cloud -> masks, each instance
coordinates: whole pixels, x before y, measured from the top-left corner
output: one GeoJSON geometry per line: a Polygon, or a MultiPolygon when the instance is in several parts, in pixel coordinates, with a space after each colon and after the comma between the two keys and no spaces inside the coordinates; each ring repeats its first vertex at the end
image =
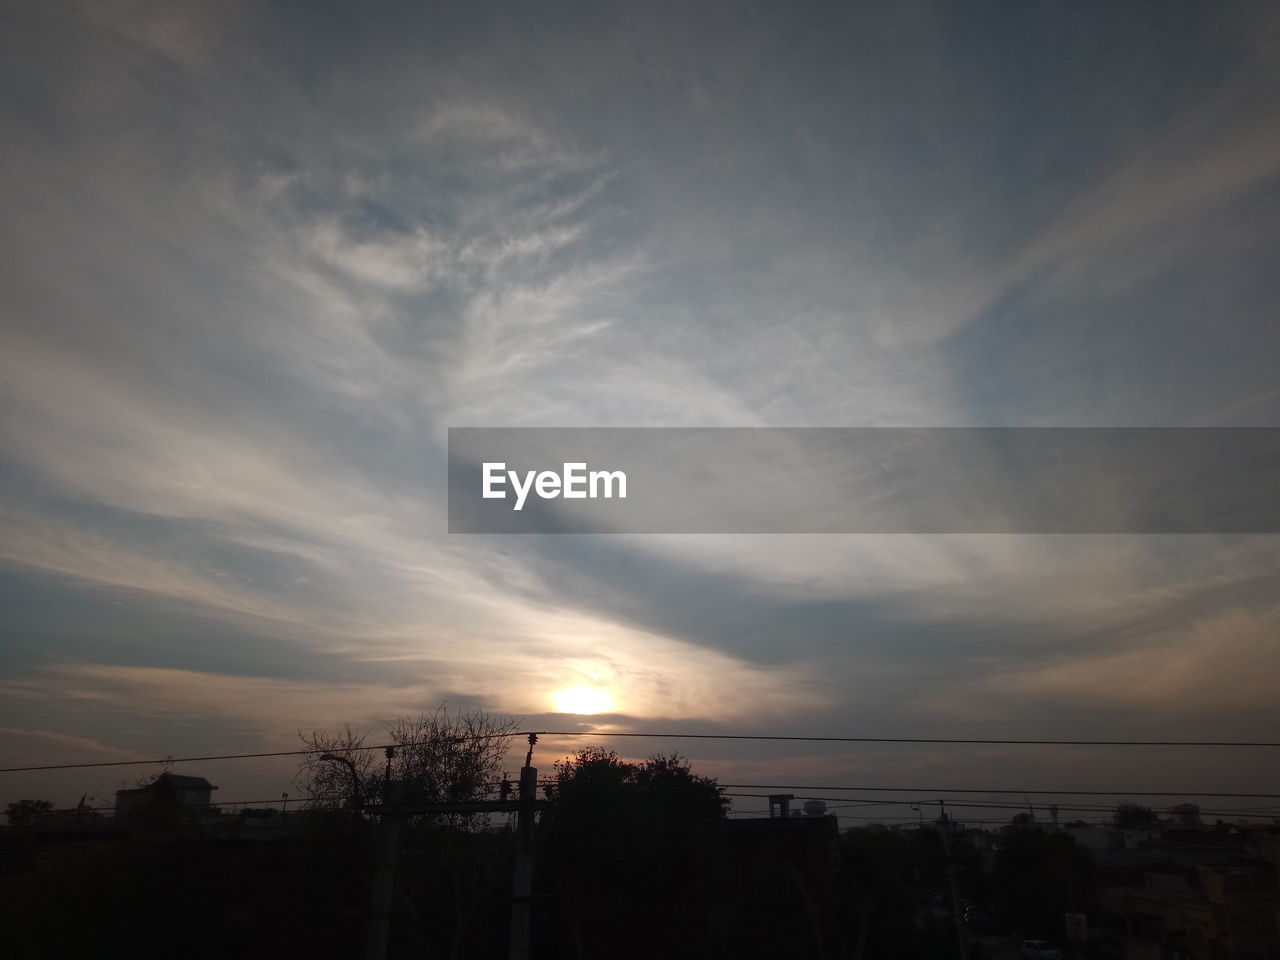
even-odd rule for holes
{"type": "Polygon", "coordinates": [[[1173,625],[1110,649],[1006,674],[987,685],[992,696],[1007,696],[1016,689],[1018,696],[1042,696],[1082,703],[1119,703],[1157,712],[1216,716],[1226,712],[1258,710],[1271,706],[1275,694],[1268,680],[1280,662],[1280,651],[1275,642],[1280,606],[1257,609],[1228,607],[1173,625]]]}
{"type": "MultiPolygon", "coordinates": [[[[1246,98],[1234,89],[1179,119],[1174,129],[1155,142],[1146,144],[1116,171],[1081,194],[1012,264],[1001,288],[1046,269],[1055,277],[1049,288],[1102,297],[1143,281],[1183,259],[1203,254],[1204,245],[1223,241],[1208,231],[1221,229],[1214,215],[1233,207],[1238,198],[1280,180],[1280,125],[1270,111],[1259,113],[1256,95],[1246,98]]],[[[1237,231],[1250,231],[1257,240],[1266,232],[1263,225],[1243,218],[1236,224],[1237,231]]]]}
{"type": "Polygon", "coordinates": [[[977,259],[964,250],[949,251],[964,268],[890,273],[876,308],[886,320],[873,326],[878,342],[889,346],[934,341],[950,337],[1018,289],[1029,289],[1031,303],[1062,299],[1081,303],[1118,295],[1217,249],[1244,250],[1272,233],[1265,215],[1240,209],[1241,199],[1275,184],[1280,176],[1280,125],[1258,92],[1233,88],[1177,118],[1163,137],[1133,145],[1100,178],[1083,186],[1011,250],[977,259]]]}
{"type": "MultiPolygon", "coordinates": [[[[445,534],[444,430],[461,425],[928,425],[1072,420],[1195,419],[1235,408],[1265,418],[1276,372],[1261,318],[1272,298],[1262,256],[1275,236],[1269,201],[1279,163],[1270,34],[1220,10],[1206,18],[1218,47],[1169,25],[1178,56],[1153,49],[1142,29],[1107,30],[1109,13],[1016,13],[1008,30],[974,30],[939,5],[843,11],[819,22],[760,9],[621,10],[585,25],[567,11],[435,11],[386,19],[332,9],[286,14],[265,6],[16,7],[7,41],[15,90],[0,109],[6,191],[0,253],[1,554],[24,585],[22,629],[5,637],[10,723],[61,757],[57,731],[100,730],[103,749],[178,749],[181,742],[287,743],[298,724],[364,723],[450,699],[545,718],[554,692],[575,682],[608,684],[620,712],[599,723],[935,732],[938,726],[1053,731],[1111,723],[1234,724],[1269,715],[1256,667],[1271,662],[1273,546],[1260,542],[1099,538],[462,538],[445,534]],[[1178,312],[1215,313],[1212,336],[1178,312]]],[[[962,761],[940,755],[738,753],[705,751],[718,769],[961,774],[962,761]]]]}
{"type": "Polygon", "coordinates": [[[45,730],[37,730],[9,727],[0,727],[0,739],[10,741],[6,749],[6,755],[14,765],[32,757],[34,763],[45,764],[51,762],[99,762],[115,760],[133,760],[148,759],[136,751],[110,745],[93,738],[45,730]],[[42,742],[38,751],[28,751],[23,743],[32,739],[42,742]]]}
{"type": "Polygon", "coordinates": [[[246,724],[268,744],[287,742],[297,728],[322,729],[344,721],[362,727],[425,711],[441,701],[465,700],[493,712],[540,716],[554,710],[554,693],[584,681],[609,690],[618,719],[660,717],[682,721],[711,720],[722,723],[784,715],[799,701],[825,696],[803,671],[761,671],[710,651],[693,649],[657,635],[622,629],[602,622],[548,612],[525,624],[525,633],[509,635],[504,644],[437,638],[420,652],[403,648],[396,654],[351,650],[350,659],[393,667],[382,682],[317,681],[157,667],[63,661],[37,674],[4,682],[7,695],[27,700],[51,698],[63,703],[87,701],[99,708],[126,709],[132,716],[246,724]]]}

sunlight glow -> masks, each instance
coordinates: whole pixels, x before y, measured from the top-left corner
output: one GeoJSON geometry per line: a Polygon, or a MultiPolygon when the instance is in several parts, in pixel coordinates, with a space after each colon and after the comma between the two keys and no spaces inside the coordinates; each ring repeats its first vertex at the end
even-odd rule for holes
{"type": "Polygon", "coordinates": [[[610,711],[613,707],[613,699],[607,690],[598,687],[586,686],[577,686],[556,691],[552,696],[556,711],[561,713],[580,714],[596,714],[610,711]]]}

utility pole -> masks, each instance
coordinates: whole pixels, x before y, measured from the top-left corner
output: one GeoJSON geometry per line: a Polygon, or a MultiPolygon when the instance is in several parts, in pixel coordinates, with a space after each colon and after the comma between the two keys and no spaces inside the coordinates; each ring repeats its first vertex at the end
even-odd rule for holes
{"type": "Polygon", "coordinates": [[[513,896],[510,956],[515,960],[528,960],[533,870],[532,837],[535,812],[545,806],[545,802],[536,800],[537,770],[530,765],[536,734],[529,734],[530,747],[521,775],[519,800],[511,801],[504,796],[502,800],[425,801],[402,802],[401,794],[403,781],[391,779],[391,763],[395,748],[388,747],[381,806],[366,808],[380,815],[376,845],[376,865],[371,889],[369,922],[365,943],[364,960],[385,960],[394,883],[399,828],[405,818],[417,815],[430,816],[461,813],[499,814],[517,811],[519,815],[513,896]]]}
{"type": "Polygon", "coordinates": [[[528,960],[532,920],[533,870],[533,851],[532,846],[537,779],[537,769],[531,766],[533,746],[537,743],[537,733],[529,733],[529,749],[520,776],[515,858],[514,863],[509,952],[509,960],[528,960]]]}
{"type": "Polygon", "coordinates": [[[375,869],[371,887],[369,916],[363,960],[384,960],[387,949],[395,876],[400,818],[393,805],[399,800],[400,782],[391,780],[391,763],[396,749],[393,745],[385,748],[386,755],[381,812],[376,837],[375,869]]]}
{"type": "Polygon", "coordinates": [[[959,901],[956,878],[952,857],[950,832],[950,821],[945,812],[945,800],[939,800],[940,812],[939,826],[942,838],[950,895],[953,918],[956,931],[959,960],[967,960],[967,947],[964,934],[962,918],[959,906],[959,901]]]}

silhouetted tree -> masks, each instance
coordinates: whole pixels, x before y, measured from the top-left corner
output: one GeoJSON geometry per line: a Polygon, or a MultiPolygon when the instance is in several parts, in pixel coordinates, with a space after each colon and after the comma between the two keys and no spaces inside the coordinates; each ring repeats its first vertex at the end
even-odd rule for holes
{"type": "Polygon", "coordinates": [[[6,813],[9,825],[23,827],[33,826],[52,812],[54,808],[53,802],[41,799],[23,799],[6,804],[6,813]]]}
{"type": "MultiPolygon", "coordinates": [[[[519,723],[515,718],[490,716],[479,711],[451,713],[443,703],[434,713],[402,718],[387,724],[384,743],[395,746],[389,777],[401,783],[401,801],[442,803],[475,800],[496,792],[505,778],[504,765],[508,744],[519,723]]],[[[347,726],[337,733],[317,731],[298,734],[308,749],[294,781],[313,808],[330,809],[353,807],[356,797],[374,803],[380,802],[386,769],[383,751],[368,748],[369,732],[358,732],[347,726]]],[[[469,830],[487,821],[482,813],[450,813],[431,817],[435,822],[469,830]]]]}
{"type": "Polygon", "coordinates": [[[556,775],[545,791],[549,802],[539,848],[546,851],[543,866],[559,896],[562,932],[569,940],[564,956],[693,956],[706,933],[709,902],[715,895],[708,881],[711,875],[709,842],[729,803],[714,780],[693,774],[688,761],[678,755],[653,757],[639,763],[622,760],[614,752],[589,746],[555,765],[556,775]]]}
{"type": "Polygon", "coordinates": [[[1092,891],[1093,860],[1090,854],[1065,832],[1036,829],[1006,829],[996,858],[994,876],[997,904],[1004,918],[1011,928],[1027,936],[1062,938],[1064,913],[1085,911],[1092,891]]]}
{"type": "MultiPolygon", "coordinates": [[[[919,830],[898,831],[875,825],[848,830],[841,839],[841,911],[844,919],[840,937],[844,942],[844,954],[854,960],[871,957],[953,958],[956,953],[954,920],[926,908],[931,903],[949,904],[947,859],[938,823],[919,830]]],[[[970,834],[954,828],[950,838],[951,860],[961,897],[988,896],[981,879],[979,859],[970,834]]]]}
{"type": "Polygon", "coordinates": [[[669,827],[717,820],[724,816],[729,802],[714,780],[694,774],[687,759],[675,753],[670,756],[655,755],[640,764],[621,760],[614,752],[598,747],[586,747],[555,765],[556,775],[545,791],[552,810],[551,816],[562,830],[582,831],[607,823],[614,829],[669,827]]]}
{"type": "Polygon", "coordinates": [[[374,762],[381,759],[374,750],[363,749],[369,732],[356,732],[347,724],[339,732],[313,731],[309,734],[299,733],[299,737],[310,752],[305,755],[293,779],[310,808],[323,810],[352,809],[375,782],[374,762]],[[326,758],[331,756],[344,758],[345,762],[326,758]]]}
{"type": "Polygon", "coordinates": [[[1120,828],[1147,828],[1156,826],[1159,821],[1155,812],[1152,808],[1132,803],[1119,803],[1116,808],[1112,818],[1114,825],[1120,828]]]}
{"type": "Polygon", "coordinates": [[[900,953],[903,945],[911,939],[920,893],[914,882],[917,873],[910,848],[910,838],[901,833],[882,829],[861,828],[845,833],[841,847],[847,913],[851,922],[851,956],[856,960],[865,957],[900,953]]]}
{"type": "MultiPolygon", "coordinates": [[[[466,956],[494,921],[485,911],[502,902],[501,893],[510,878],[509,851],[497,851],[494,838],[485,836],[481,828],[490,822],[486,813],[460,811],[407,817],[399,834],[400,861],[392,927],[392,946],[413,955],[466,956]]],[[[435,712],[389,722],[375,744],[395,746],[388,775],[398,784],[400,803],[457,803],[496,798],[507,776],[504,769],[508,745],[520,722],[514,717],[494,717],[479,711],[452,713],[442,704],[435,712]]],[[[381,803],[387,768],[383,750],[369,748],[370,733],[346,727],[335,733],[316,731],[299,735],[308,750],[294,780],[312,807],[324,810],[352,809],[358,797],[367,806],[381,803]]],[[[368,825],[361,819],[349,823],[358,839],[363,832],[366,855],[372,852],[368,825]]],[[[371,868],[368,861],[354,867],[358,874],[371,868]]]]}
{"type": "MultiPolygon", "coordinates": [[[[391,767],[391,777],[402,783],[402,800],[441,803],[473,800],[496,794],[508,776],[504,768],[508,748],[519,725],[518,718],[491,716],[479,711],[450,714],[443,704],[433,714],[402,718],[386,728],[396,750],[391,767]]],[[[437,822],[458,828],[473,829],[488,822],[485,814],[451,813],[436,818],[437,822]]]]}

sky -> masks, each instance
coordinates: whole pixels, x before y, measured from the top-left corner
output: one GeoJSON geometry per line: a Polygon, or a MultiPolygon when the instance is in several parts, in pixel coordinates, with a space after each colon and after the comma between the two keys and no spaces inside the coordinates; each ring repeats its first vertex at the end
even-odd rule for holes
{"type": "MultiPolygon", "coordinates": [[[[1280,16],[1270,3],[943,3],[113,3],[19,0],[0,7],[0,752],[10,766],[297,749],[299,729],[368,728],[440,705],[520,717],[525,728],[887,737],[1215,739],[1280,740],[1280,542],[1275,535],[480,536],[447,533],[445,445],[448,427],[1280,426],[1280,16]]],[[[578,743],[603,742],[630,756],[677,748],[724,782],[1279,792],[1273,750],[1040,748],[547,738],[535,758],[546,768],[578,743]]],[[[151,768],[124,767],[0,777],[0,802],[38,794],[71,805],[86,791],[102,799],[151,768]]],[[[224,802],[290,790],[290,759],[184,765],[218,784],[224,802]]]]}

